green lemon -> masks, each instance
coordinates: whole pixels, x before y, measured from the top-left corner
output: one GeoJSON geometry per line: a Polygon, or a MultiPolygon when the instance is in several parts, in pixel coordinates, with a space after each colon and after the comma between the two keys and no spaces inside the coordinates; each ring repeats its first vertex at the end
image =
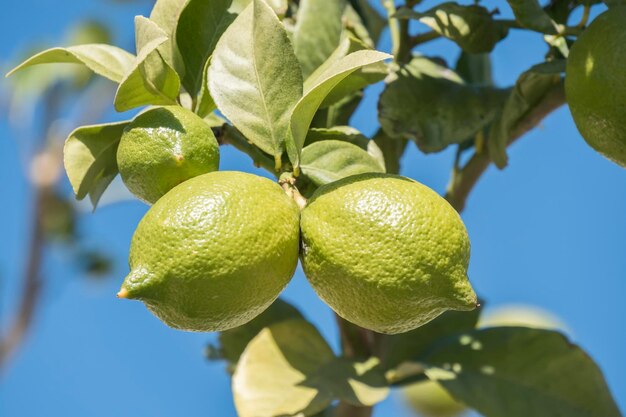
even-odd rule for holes
{"type": "Polygon", "coordinates": [[[129,190],[140,199],[148,203],[153,203],[175,186],[193,177],[217,170],[219,166],[219,146],[211,129],[202,119],[190,111],[178,106],[165,106],[151,109],[137,116],[126,128],[121,138],[117,154],[117,162],[122,179],[129,190]]]}
{"type": "Polygon", "coordinates": [[[591,147],[609,159],[626,168],[626,6],[612,8],[595,19],[572,46],[568,59],[565,83],[566,98],[576,125],[581,134],[591,147]]]}
{"type": "MultiPolygon", "coordinates": [[[[559,318],[548,312],[533,306],[517,304],[510,304],[493,309],[482,315],[478,327],[504,327],[508,326],[525,327],[541,329],[549,329],[565,331],[567,327],[559,318]]],[[[411,407],[423,417],[450,417],[457,416],[465,410],[465,406],[453,398],[437,381],[423,381],[409,385],[401,391],[411,407]]]]}
{"type": "Polygon", "coordinates": [[[466,274],[470,252],[470,245],[465,228],[457,212],[442,198],[430,188],[404,177],[382,174],[363,174],[346,178],[319,188],[302,212],[301,229],[303,243],[302,262],[306,276],[317,293],[337,314],[358,325],[382,333],[394,334],[411,330],[428,322],[447,310],[473,310],[478,302],[466,274]]]}
{"type": "Polygon", "coordinates": [[[402,392],[409,405],[421,416],[426,417],[453,417],[461,414],[466,408],[464,404],[455,400],[439,383],[427,380],[412,384],[403,389],[402,392]]]}
{"type": "Polygon", "coordinates": [[[138,225],[131,244],[129,262],[131,270],[121,287],[119,297],[141,300],[159,318],[171,327],[191,331],[218,331],[230,329],[248,322],[262,312],[275,300],[294,274],[298,259],[299,243],[299,209],[278,184],[264,178],[245,173],[224,171],[205,174],[186,181],[173,189],[153,205],[138,225]]]}

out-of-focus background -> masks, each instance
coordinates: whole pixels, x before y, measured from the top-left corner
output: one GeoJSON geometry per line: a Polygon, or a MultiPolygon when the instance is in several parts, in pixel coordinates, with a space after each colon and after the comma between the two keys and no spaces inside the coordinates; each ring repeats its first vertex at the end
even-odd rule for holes
{"type": "MultiPolygon", "coordinates": [[[[47,145],[46,138],[63,137],[79,124],[129,119],[133,114],[116,114],[111,107],[115,87],[107,81],[90,81],[84,94],[68,93],[67,81],[42,102],[34,93],[67,67],[49,65],[32,77],[0,80],[0,334],[9,337],[11,329],[26,329],[25,338],[0,368],[0,416],[187,416],[236,416],[224,363],[207,361],[203,352],[208,342],[215,342],[216,335],[186,333],[169,329],[150,314],[141,303],[117,300],[115,294],[127,271],[126,256],[133,231],[148,207],[128,195],[118,181],[108,190],[95,214],[87,203],[75,203],[65,178],[53,192],[37,193],[31,182],[54,179],[58,149],[47,145]],[[48,234],[56,229],[54,242],[44,244],[33,228],[36,207],[52,214],[48,234]],[[29,301],[34,307],[32,317],[16,323],[15,319],[20,308],[31,311],[29,301]],[[62,216],[77,211],[73,222],[62,216]],[[65,200],[76,210],[63,210],[65,200]],[[39,275],[28,269],[39,264],[39,275]]],[[[491,168],[476,188],[463,215],[472,241],[471,280],[489,309],[511,303],[526,303],[549,310],[566,324],[570,334],[599,364],[621,409],[626,411],[626,325],[626,171],[590,150],[576,130],[567,108],[560,108],[510,150],[510,166],[503,171],[491,168]]],[[[73,0],[24,0],[3,2],[0,20],[0,68],[5,72],[35,50],[69,43],[78,36],[71,30],[87,20],[95,20],[109,29],[114,44],[133,51],[133,16],[150,14],[151,1],[73,0]]],[[[512,85],[520,72],[542,60],[546,49],[540,35],[513,30],[493,53],[494,77],[498,86],[512,85]]],[[[402,162],[402,172],[443,193],[451,170],[453,150],[425,157],[411,144],[402,162]]],[[[330,310],[316,297],[299,270],[282,296],[297,306],[337,348],[335,323],[330,310]]],[[[376,132],[376,100],[382,86],[371,87],[351,124],[368,134],[376,132]]],[[[253,167],[248,157],[227,147],[222,149],[221,169],[265,173],[253,167]]],[[[397,393],[376,408],[375,416],[409,416],[412,412],[397,393]]],[[[455,61],[459,50],[447,40],[435,40],[419,51],[455,61]]],[[[508,18],[506,2],[488,1],[486,7],[499,7],[508,18]]],[[[389,51],[389,35],[384,34],[378,49],[389,51]]]]}

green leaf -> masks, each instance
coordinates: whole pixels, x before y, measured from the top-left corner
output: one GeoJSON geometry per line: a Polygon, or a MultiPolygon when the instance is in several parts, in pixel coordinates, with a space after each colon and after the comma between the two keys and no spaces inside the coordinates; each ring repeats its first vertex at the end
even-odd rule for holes
{"type": "Polygon", "coordinates": [[[547,34],[556,34],[558,30],[558,26],[543,9],[537,0],[507,0],[516,18],[520,25],[528,29],[547,34]]]}
{"type": "Polygon", "coordinates": [[[64,148],[64,166],[77,199],[81,200],[88,194],[95,209],[99,198],[118,172],[116,157],[117,150],[122,133],[129,122],[118,122],[120,123],[105,124],[81,127],[73,131],[66,140],[64,148]]]}
{"type": "Polygon", "coordinates": [[[609,8],[621,6],[625,6],[626,4],[626,0],[603,0],[603,1],[609,8]]]}
{"type": "Polygon", "coordinates": [[[318,67],[325,62],[328,58],[339,45],[343,27],[342,18],[346,4],[345,0],[302,0],[298,11],[293,40],[295,53],[300,63],[305,80],[318,67]]]}
{"type": "Polygon", "coordinates": [[[303,149],[301,157],[301,169],[303,174],[316,185],[320,186],[353,175],[371,172],[385,172],[378,161],[361,148],[353,144],[347,142],[336,140],[324,140],[309,145],[303,149]]]}
{"type": "Polygon", "coordinates": [[[357,146],[368,153],[377,163],[382,172],[385,172],[385,162],[383,154],[381,150],[376,143],[365,136],[355,128],[348,126],[335,126],[331,128],[313,128],[309,130],[306,138],[305,145],[309,145],[316,142],[327,140],[336,140],[350,143],[357,146]]]}
{"type": "Polygon", "coordinates": [[[493,120],[509,92],[493,88],[468,85],[453,71],[426,57],[417,56],[409,63],[401,67],[387,79],[387,85],[379,100],[379,119],[382,127],[389,136],[415,140],[419,148],[424,152],[439,152],[451,144],[459,143],[474,135],[493,120]]]}
{"type": "Polygon", "coordinates": [[[274,13],[263,0],[255,0],[237,18],[228,28],[219,40],[212,57],[208,73],[210,92],[220,111],[255,145],[268,154],[273,155],[276,161],[276,168],[280,167],[281,156],[285,148],[285,141],[289,133],[289,126],[292,110],[302,95],[302,77],[297,59],[293,53],[286,31],[274,13]]]}
{"type": "Polygon", "coordinates": [[[241,355],[248,344],[262,329],[274,324],[291,319],[303,319],[302,314],[292,305],[281,299],[277,299],[268,309],[251,321],[243,325],[233,329],[221,332],[219,338],[223,358],[230,362],[231,365],[236,365],[241,355]]]}
{"type": "Polygon", "coordinates": [[[138,53],[134,67],[119,85],[114,101],[115,109],[120,112],[146,105],[173,105],[177,104],[176,98],[180,91],[180,78],[173,68],[163,59],[158,50],[168,39],[166,33],[150,20],[138,15],[135,19],[136,31],[136,45],[138,53]]]}
{"type": "Polygon", "coordinates": [[[333,399],[331,393],[326,390],[320,391],[316,385],[306,382],[314,377],[324,365],[334,360],[333,352],[317,330],[309,323],[300,319],[282,321],[264,329],[253,338],[241,356],[232,379],[232,386],[236,409],[240,417],[277,416],[291,416],[301,413],[306,416],[312,415],[325,409],[333,399]]]}
{"type": "Polygon", "coordinates": [[[189,0],[180,15],[176,33],[176,40],[185,65],[185,74],[183,81],[184,88],[194,97],[201,87],[203,76],[203,70],[208,59],[212,54],[219,39],[227,28],[233,21],[236,16],[228,11],[233,0],[189,0]]]}
{"type": "Polygon", "coordinates": [[[545,67],[540,66],[525,72],[519,77],[514,87],[501,110],[495,118],[488,135],[489,139],[488,146],[490,157],[497,167],[501,169],[507,165],[508,160],[506,149],[511,139],[511,133],[521,119],[538,104],[552,87],[561,81],[561,76],[557,73],[553,73],[547,72],[545,67]]]}
{"type": "Polygon", "coordinates": [[[291,118],[291,135],[287,141],[287,151],[294,168],[299,166],[300,153],[310,125],[317,110],[328,95],[338,84],[357,69],[391,58],[388,54],[376,51],[363,50],[352,53],[337,61],[337,63],[311,80],[307,80],[303,97],[298,102],[293,111],[291,118]]]}
{"type": "Polygon", "coordinates": [[[456,398],[488,417],[552,417],[556,416],[579,417],[620,417],[621,415],[597,366],[581,349],[567,340],[562,334],[552,331],[513,327],[504,327],[472,331],[450,339],[423,359],[428,366],[427,375],[436,380],[456,398]]]}
{"type": "Polygon", "coordinates": [[[164,30],[169,39],[158,49],[163,58],[179,75],[179,77],[183,77],[185,73],[184,63],[176,41],[176,35],[179,18],[182,11],[188,0],[157,0],[150,15],[150,19],[157,24],[160,28],[164,30]]]}
{"type": "Polygon", "coordinates": [[[337,358],[322,367],[316,375],[304,383],[320,386],[320,391],[329,391],[331,396],[356,406],[372,406],[385,399],[389,392],[389,387],[378,358],[373,357],[362,362],[358,362],[345,358],[337,358]]]}
{"type": "Polygon", "coordinates": [[[375,47],[379,40],[382,32],[387,25],[387,19],[380,14],[372,5],[369,0],[352,0],[352,4],[355,9],[361,18],[362,22],[367,29],[373,41],[372,47],[375,47]]]}
{"type": "Polygon", "coordinates": [[[195,112],[201,117],[205,117],[210,114],[217,108],[213,99],[210,94],[208,80],[208,70],[210,63],[211,58],[209,57],[205,63],[205,67],[202,74],[202,82],[196,105],[195,112]]]}
{"type": "Polygon", "coordinates": [[[446,338],[457,333],[469,331],[473,330],[476,326],[480,315],[480,308],[475,310],[466,312],[452,311],[448,311],[425,325],[408,332],[396,335],[387,336],[384,340],[383,348],[385,361],[384,365],[386,369],[393,370],[391,379],[396,383],[402,381],[403,377],[402,372],[402,366],[406,363],[414,363],[435,343],[439,340],[446,338]]]}
{"type": "Polygon", "coordinates": [[[480,53],[491,52],[497,43],[508,35],[508,26],[500,21],[494,20],[491,13],[484,7],[476,5],[463,6],[452,2],[445,2],[423,13],[419,13],[407,8],[402,9],[396,13],[396,18],[405,19],[410,18],[418,20],[443,36],[455,42],[464,50],[471,53],[480,53]]]}
{"type": "Polygon", "coordinates": [[[386,172],[393,174],[399,174],[400,172],[401,159],[408,143],[407,139],[395,138],[391,138],[385,133],[383,129],[380,129],[373,138],[374,142],[381,151],[383,155],[386,172]]]}
{"type": "Polygon", "coordinates": [[[473,54],[462,51],[456,64],[456,72],[469,84],[480,86],[493,86],[492,72],[492,68],[490,55],[485,53],[481,54],[473,54]]]}
{"type": "Polygon", "coordinates": [[[54,63],[68,63],[83,64],[95,73],[118,83],[122,81],[125,75],[132,69],[135,59],[133,55],[124,50],[111,45],[99,44],[87,44],[62,48],[54,48],[38,53],[25,61],[7,73],[7,77],[17,71],[34,65],[54,63]]]}

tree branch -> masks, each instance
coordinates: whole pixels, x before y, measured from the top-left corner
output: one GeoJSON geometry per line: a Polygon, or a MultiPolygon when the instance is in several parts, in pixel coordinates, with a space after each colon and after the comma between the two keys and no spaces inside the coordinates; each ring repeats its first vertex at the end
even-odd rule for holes
{"type": "MultiPolygon", "coordinates": [[[[445,197],[458,212],[462,212],[465,207],[467,199],[474,187],[491,164],[491,161],[487,153],[486,152],[475,153],[462,169],[454,174],[448,187],[448,191],[445,197]]],[[[535,127],[550,113],[565,104],[565,96],[563,84],[562,82],[553,87],[544,97],[542,101],[536,106],[523,118],[522,118],[511,132],[510,139],[508,145],[513,143],[535,127]]]]}

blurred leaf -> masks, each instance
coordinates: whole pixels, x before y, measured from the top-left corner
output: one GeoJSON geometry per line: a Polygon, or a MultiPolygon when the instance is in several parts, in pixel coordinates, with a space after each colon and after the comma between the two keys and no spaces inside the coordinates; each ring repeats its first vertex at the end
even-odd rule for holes
{"type": "Polygon", "coordinates": [[[263,0],[254,0],[253,4],[247,7],[228,28],[219,40],[212,58],[208,75],[211,94],[219,109],[248,140],[268,154],[273,155],[279,168],[282,154],[285,148],[285,141],[289,133],[289,123],[292,110],[302,95],[302,80],[298,62],[293,52],[286,31],[274,13],[263,0]]]}
{"type": "MultiPolygon", "coordinates": [[[[287,10],[288,6],[288,0],[265,0],[266,3],[272,8],[279,18],[283,18],[287,10]]],[[[250,4],[252,0],[233,0],[231,6],[229,10],[233,13],[238,14],[246,8],[250,4]]]]}
{"type": "MultiPolygon", "coordinates": [[[[396,335],[385,336],[383,348],[385,360],[384,364],[386,369],[393,369],[397,368],[406,362],[416,362],[420,356],[424,354],[434,343],[457,333],[469,331],[473,330],[477,325],[480,314],[480,308],[469,312],[451,311],[446,312],[425,325],[408,332],[396,335]]],[[[394,379],[398,381],[402,380],[401,370],[396,370],[394,379]]]]}
{"type": "Polygon", "coordinates": [[[208,71],[210,63],[211,57],[206,61],[204,69],[202,73],[202,82],[196,105],[195,112],[201,117],[205,117],[211,113],[217,108],[214,101],[210,94],[209,88],[208,77],[208,71]]]}
{"type": "Polygon", "coordinates": [[[116,154],[120,139],[124,129],[130,122],[118,122],[120,123],[105,124],[80,127],[72,132],[67,139],[64,148],[64,163],[67,174],[77,199],[81,200],[89,194],[94,210],[102,194],[118,172],[116,154]]]}
{"type": "Polygon", "coordinates": [[[522,27],[539,32],[549,34],[553,34],[557,33],[557,25],[544,10],[539,3],[538,0],[507,0],[507,1],[512,9],[517,21],[522,27]]]}
{"type": "Polygon", "coordinates": [[[379,100],[379,119],[382,127],[389,136],[415,140],[419,148],[425,153],[441,151],[451,144],[459,143],[474,135],[481,129],[490,123],[502,105],[507,95],[506,91],[493,88],[468,85],[453,71],[425,57],[417,56],[409,63],[403,66],[387,78],[387,85],[379,100]]]}
{"type": "Polygon", "coordinates": [[[278,323],[264,329],[254,337],[242,354],[232,379],[232,386],[236,409],[240,417],[277,416],[291,416],[301,413],[307,417],[323,410],[330,405],[333,398],[329,391],[320,391],[318,386],[305,382],[316,374],[322,366],[334,360],[334,355],[327,343],[312,325],[302,319],[295,319],[278,323]]]}
{"type": "MultiPolygon", "coordinates": [[[[561,78],[559,74],[546,72],[546,66],[539,66],[536,71],[532,68],[528,71],[524,72],[518,79],[514,87],[501,110],[495,118],[488,135],[489,139],[488,146],[490,157],[497,167],[501,169],[507,165],[508,161],[506,150],[511,138],[511,133],[521,119],[538,104],[539,104],[547,92],[556,84],[560,82],[561,78]]],[[[558,69],[558,65],[551,66],[553,70],[558,69]]]]}
{"type": "Polygon", "coordinates": [[[234,368],[244,350],[248,344],[262,329],[274,324],[291,319],[303,319],[302,314],[292,305],[281,299],[277,299],[270,307],[250,322],[230,330],[221,332],[219,336],[222,357],[229,362],[234,368]]]}
{"type": "Polygon", "coordinates": [[[549,75],[550,74],[557,74],[565,72],[567,60],[565,59],[559,59],[555,60],[541,63],[535,65],[529,69],[530,72],[549,75]]]}
{"type": "Polygon", "coordinates": [[[380,162],[361,148],[351,143],[338,140],[323,140],[311,144],[305,147],[302,152],[301,159],[301,167],[303,175],[305,176],[315,184],[319,186],[339,180],[348,176],[370,172],[384,172],[384,168],[380,166],[380,162]]]}
{"type": "Polygon", "coordinates": [[[429,365],[428,376],[443,385],[454,397],[488,417],[550,417],[557,416],[580,417],[620,417],[621,415],[597,366],[580,348],[572,344],[561,334],[553,331],[513,327],[505,327],[471,331],[449,339],[447,343],[440,345],[423,359],[429,365]]]}
{"type": "Polygon", "coordinates": [[[626,0],[603,0],[606,5],[610,8],[615,7],[622,6],[626,5],[626,0]]]}
{"type": "Polygon", "coordinates": [[[81,267],[87,275],[88,278],[102,278],[110,272],[112,268],[113,261],[102,252],[93,250],[87,250],[79,252],[78,256],[78,260],[81,267]]]}
{"type": "Polygon", "coordinates": [[[125,75],[132,69],[135,59],[134,55],[114,46],[102,44],[85,44],[87,45],[72,46],[65,48],[52,48],[37,54],[28,59],[10,71],[7,75],[7,77],[17,71],[34,65],[54,63],[68,63],[83,64],[97,74],[118,83],[122,81],[125,75]]]}
{"type": "Polygon", "coordinates": [[[136,31],[136,45],[138,53],[135,66],[120,84],[114,100],[115,109],[120,112],[146,105],[173,105],[177,104],[176,98],[180,90],[180,78],[173,68],[168,65],[156,49],[168,40],[166,33],[150,20],[139,15],[135,19],[136,31]]]}
{"type": "Polygon", "coordinates": [[[184,77],[185,73],[185,68],[176,40],[176,35],[179,18],[182,11],[188,0],[156,0],[155,4],[150,15],[150,20],[154,21],[166,34],[169,40],[160,47],[160,52],[164,60],[178,73],[180,78],[184,77]]]}
{"type": "Polygon", "coordinates": [[[355,145],[365,151],[375,160],[376,160],[380,168],[385,172],[385,161],[382,151],[374,141],[365,136],[355,128],[348,126],[336,126],[329,128],[313,128],[309,130],[306,138],[305,145],[309,145],[315,142],[326,140],[337,140],[347,142],[355,145]]]}
{"type": "Polygon", "coordinates": [[[228,11],[232,0],[189,0],[181,13],[176,32],[176,40],[185,65],[185,75],[183,79],[183,84],[188,92],[194,97],[202,85],[203,72],[208,59],[212,54],[219,39],[226,29],[233,21],[236,16],[228,11]]]}
{"type": "MultiPolygon", "coordinates": [[[[387,19],[380,14],[371,4],[368,0],[351,0],[351,8],[357,13],[360,18],[360,22],[366,29],[372,41],[372,45],[371,46],[375,48],[382,32],[387,25],[387,19]]],[[[354,24],[348,15],[348,21],[347,28],[350,29],[350,25],[354,24]]],[[[360,31],[357,29],[353,32],[358,35],[360,31]]]]}
{"type": "Polygon", "coordinates": [[[317,76],[313,79],[308,79],[304,91],[304,95],[298,102],[293,111],[291,118],[291,131],[292,135],[287,142],[287,150],[289,158],[294,166],[299,166],[300,153],[304,143],[309,127],[318,108],[330,92],[343,80],[349,75],[360,68],[391,58],[391,56],[381,52],[369,50],[362,50],[350,54],[338,60],[336,64],[317,76]]]}
{"type": "Polygon", "coordinates": [[[315,114],[310,126],[317,128],[329,128],[340,125],[348,125],[355,110],[357,109],[363,98],[363,92],[359,91],[350,95],[331,105],[325,108],[320,108],[315,114]]]}
{"type": "Polygon", "coordinates": [[[303,78],[306,79],[318,67],[323,64],[338,46],[343,28],[342,18],[346,4],[345,0],[301,0],[298,12],[293,40],[294,49],[302,70],[303,78]]]}
{"type": "Polygon", "coordinates": [[[91,44],[107,44],[111,42],[111,35],[109,29],[103,24],[94,20],[88,20],[80,22],[71,28],[67,36],[68,44],[74,45],[91,44]]]}
{"type": "Polygon", "coordinates": [[[508,35],[508,27],[503,22],[492,19],[492,15],[486,8],[476,5],[464,6],[451,2],[445,2],[423,13],[419,13],[407,8],[400,9],[396,14],[396,18],[405,19],[411,18],[418,20],[443,36],[454,41],[464,50],[471,53],[483,53],[492,51],[496,44],[508,35]]]}
{"type": "Polygon", "coordinates": [[[41,203],[41,216],[40,220],[44,234],[47,239],[69,242],[75,237],[75,212],[71,203],[61,196],[53,192],[49,193],[44,193],[41,203]]]}
{"type": "Polygon", "coordinates": [[[490,55],[486,53],[478,54],[473,54],[462,51],[456,63],[456,71],[463,80],[470,84],[480,86],[493,86],[492,72],[492,68],[490,55]]]}

